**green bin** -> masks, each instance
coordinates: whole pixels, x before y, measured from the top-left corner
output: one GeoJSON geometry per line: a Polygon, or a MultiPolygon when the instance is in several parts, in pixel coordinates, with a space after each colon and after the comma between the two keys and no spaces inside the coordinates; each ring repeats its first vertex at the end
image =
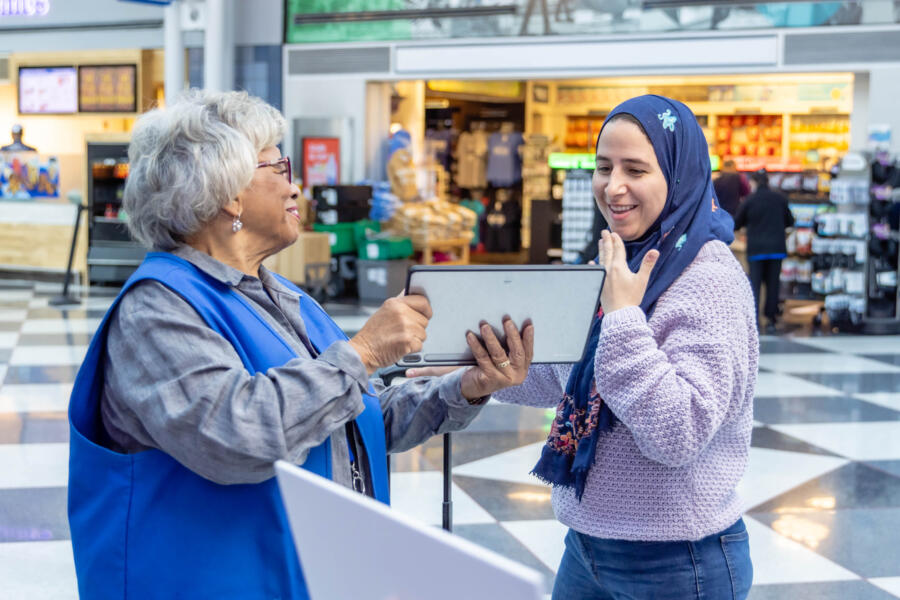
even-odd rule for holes
{"type": "Polygon", "coordinates": [[[414,251],[411,238],[391,236],[392,237],[382,237],[366,240],[359,243],[357,254],[358,258],[366,260],[389,260],[404,259],[413,255],[414,251]]]}
{"type": "Polygon", "coordinates": [[[356,233],[357,226],[354,222],[348,223],[327,224],[315,223],[312,230],[329,234],[329,242],[332,255],[352,253],[357,251],[356,233]]]}

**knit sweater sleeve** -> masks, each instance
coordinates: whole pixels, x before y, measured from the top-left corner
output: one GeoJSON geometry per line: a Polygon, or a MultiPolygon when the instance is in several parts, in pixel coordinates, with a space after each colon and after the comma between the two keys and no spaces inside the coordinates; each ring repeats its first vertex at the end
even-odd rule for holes
{"type": "Polygon", "coordinates": [[[752,303],[746,278],[739,268],[713,260],[692,264],[659,300],[649,324],[641,307],[627,307],[607,314],[603,321],[595,365],[597,390],[612,411],[631,432],[641,453],[649,459],[671,467],[690,465],[711,441],[728,416],[745,408],[748,387],[755,384],[755,362],[747,351],[754,337],[752,303]]]}
{"type": "Polygon", "coordinates": [[[499,390],[491,396],[500,402],[537,407],[555,407],[560,401],[564,387],[562,383],[568,377],[568,373],[571,369],[571,365],[553,364],[540,364],[531,366],[525,381],[521,385],[499,390]]]}

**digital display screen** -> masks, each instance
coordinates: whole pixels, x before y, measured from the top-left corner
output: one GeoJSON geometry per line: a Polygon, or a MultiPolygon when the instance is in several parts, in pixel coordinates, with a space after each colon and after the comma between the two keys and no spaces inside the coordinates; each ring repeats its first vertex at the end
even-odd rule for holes
{"type": "Polygon", "coordinates": [[[75,67],[20,67],[18,75],[18,106],[20,114],[67,114],[76,113],[78,109],[78,89],[77,72],[75,67]]]}
{"type": "Polygon", "coordinates": [[[132,113],[137,111],[137,72],[136,65],[126,65],[82,66],[78,67],[78,106],[80,112],[115,112],[132,113]]]}

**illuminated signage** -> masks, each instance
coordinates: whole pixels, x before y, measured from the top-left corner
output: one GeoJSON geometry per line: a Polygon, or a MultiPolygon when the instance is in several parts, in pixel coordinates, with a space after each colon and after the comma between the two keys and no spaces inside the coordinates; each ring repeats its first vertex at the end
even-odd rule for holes
{"type": "Polygon", "coordinates": [[[0,0],[0,16],[4,17],[11,16],[22,16],[27,17],[46,16],[50,10],[50,0],[0,0]]]}

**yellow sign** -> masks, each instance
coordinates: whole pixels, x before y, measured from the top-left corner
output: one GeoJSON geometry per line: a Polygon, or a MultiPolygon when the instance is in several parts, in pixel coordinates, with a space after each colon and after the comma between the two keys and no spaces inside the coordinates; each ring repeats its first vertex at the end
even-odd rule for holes
{"type": "Polygon", "coordinates": [[[524,89],[522,82],[516,81],[501,81],[431,80],[426,83],[429,90],[440,92],[466,94],[491,96],[503,98],[518,99],[522,97],[524,89]]]}

